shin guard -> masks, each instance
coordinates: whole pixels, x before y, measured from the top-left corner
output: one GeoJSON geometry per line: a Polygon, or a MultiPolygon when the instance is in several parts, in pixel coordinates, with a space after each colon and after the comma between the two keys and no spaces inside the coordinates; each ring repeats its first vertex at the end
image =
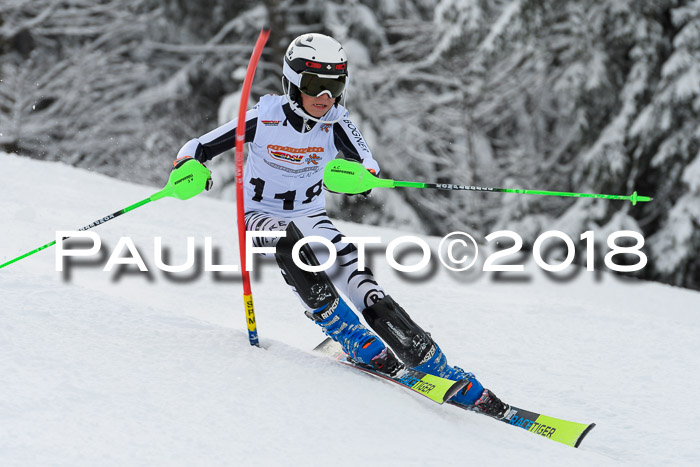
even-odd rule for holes
{"type": "MultiPolygon", "coordinates": [[[[277,244],[275,257],[287,284],[294,288],[296,292],[309,309],[317,310],[331,303],[339,297],[337,290],[326,273],[322,271],[318,272],[312,272],[304,271],[295,264],[292,257],[292,249],[297,242],[303,238],[302,232],[291,221],[286,230],[286,237],[280,239],[277,244]]],[[[299,251],[299,259],[310,266],[318,266],[319,262],[309,245],[305,244],[299,251]]]]}
{"type": "Polygon", "coordinates": [[[371,328],[384,340],[400,359],[409,367],[416,367],[430,360],[438,350],[436,345],[428,333],[418,326],[403,309],[390,296],[386,296],[363,311],[363,316],[371,328]]]}

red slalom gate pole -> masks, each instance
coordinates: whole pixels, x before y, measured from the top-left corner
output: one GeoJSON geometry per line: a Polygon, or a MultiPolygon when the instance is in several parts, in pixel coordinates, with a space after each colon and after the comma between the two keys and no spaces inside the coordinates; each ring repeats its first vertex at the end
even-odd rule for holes
{"type": "Polygon", "coordinates": [[[245,119],[250,92],[256,69],[263,49],[271,32],[267,25],[261,29],[248,65],[245,79],[243,84],[236,131],[235,158],[236,193],[238,230],[240,259],[242,274],[243,294],[249,340],[252,346],[259,346],[259,342],[249,275],[246,262],[246,234],[244,212],[243,175],[243,154],[245,139],[245,119]]]}

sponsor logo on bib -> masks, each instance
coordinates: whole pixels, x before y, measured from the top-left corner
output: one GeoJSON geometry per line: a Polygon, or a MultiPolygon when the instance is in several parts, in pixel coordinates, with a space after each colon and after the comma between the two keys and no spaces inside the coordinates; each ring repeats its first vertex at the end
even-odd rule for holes
{"type": "Polygon", "coordinates": [[[324,153],[324,147],[317,147],[295,148],[286,146],[272,145],[267,145],[268,154],[275,160],[297,165],[303,164],[305,161],[307,165],[309,164],[317,164],[317,162],[322,157],[317,153],[324,153]]]}

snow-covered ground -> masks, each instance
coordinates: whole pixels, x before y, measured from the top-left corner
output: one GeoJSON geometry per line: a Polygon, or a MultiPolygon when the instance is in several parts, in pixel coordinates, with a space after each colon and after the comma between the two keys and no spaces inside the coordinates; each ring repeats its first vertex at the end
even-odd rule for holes
{"type": "MultiPolygon", "coordinates": [[[[162,199],[93,229],[102,239],[104,256],[99,264],[69,268],[69,277],[55,271],[54,247],[0,270],[0,466],[68,465],[342,465],[696,465],[700,460],[700,414],[693,408],[700,379],[700,293],[648,282],[625,281],[607,274],[581,273],[565,281],[555,281],[539,272],[533,261],[526,262],[525,281],[504,281],[487,274],[449,275],[441,265],[429,279],[409,282],[393,271],[379,255],[372,266],[383,287],[441,344],[451,362],[470,370],[507,402],[552,416],[597,425],[577,450],[492,420],[435,403],[343,367],[309,352],[324,336],[304,314],[272,263],[258,264],[252,288],[263,349],[249,347],[244,322],[241,286],[235,274],[165,274],[155,268],[152,239],[159,235],[172,250],[171,264],[184,261],[186,236],[195,236],[198,248],[209,235],[221,253],[219,263],[237,264],[234,205],[203,196],[187,201],[162,199]],[[131,236],[150,270],[148,274],[130,268],[126,274],[104,272],[101,267],[121,236],[131,236]]],[[[118,181],[66,166],[0,154],[2,240],[0,244],[0,263],[53,240],[56,230],[75,229],[151,195],[156,189],[118,181]]],[[[381,236],[385,243],[407,233],[340,222],[345,234],[381,236]]],[[[427,238],[436,247],[438,238],[427,238]]]]}

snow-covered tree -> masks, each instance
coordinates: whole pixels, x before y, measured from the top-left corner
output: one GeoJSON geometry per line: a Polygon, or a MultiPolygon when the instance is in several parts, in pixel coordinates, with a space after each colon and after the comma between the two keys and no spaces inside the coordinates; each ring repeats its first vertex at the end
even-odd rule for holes
{"type": "MultiPolygon", "coordinates": [[[[422,190],[376,190],[368,200],[332,196],[329,208],[334,215],[374,224],[392,225],[440,235],[458,228],[482,235],[503,228],[517,231],[529,245],[543,230],[560,229],[575,238],[590,228],[602,234],[623,229],[639,230],[646,237],[649,263],[640,276],[700,289],[700,157],[700,0],[564,0],[553,2],[538,0],[324,0],[204,1],[184,0],[6,0],[0,7],[0,148],[33,157],[57,160],[118,176],[159,185],[166,179],[168,164],[183,143],[236,115],[239,89],[259,26],[268,22],[273,30],[256,75],[251,104],[263,93],[280,91],[281,59],[288,42],[305,31],[332,34],[345,45],[351,64],[347,104],[387,177],[485,186],[621,194],[639,193],[656,199],[636,206],[619,201],[422,190]]],[[[211,163],[220,196],[229,196],[234,178],[231,155],[226,153],[211,163]]]]}

